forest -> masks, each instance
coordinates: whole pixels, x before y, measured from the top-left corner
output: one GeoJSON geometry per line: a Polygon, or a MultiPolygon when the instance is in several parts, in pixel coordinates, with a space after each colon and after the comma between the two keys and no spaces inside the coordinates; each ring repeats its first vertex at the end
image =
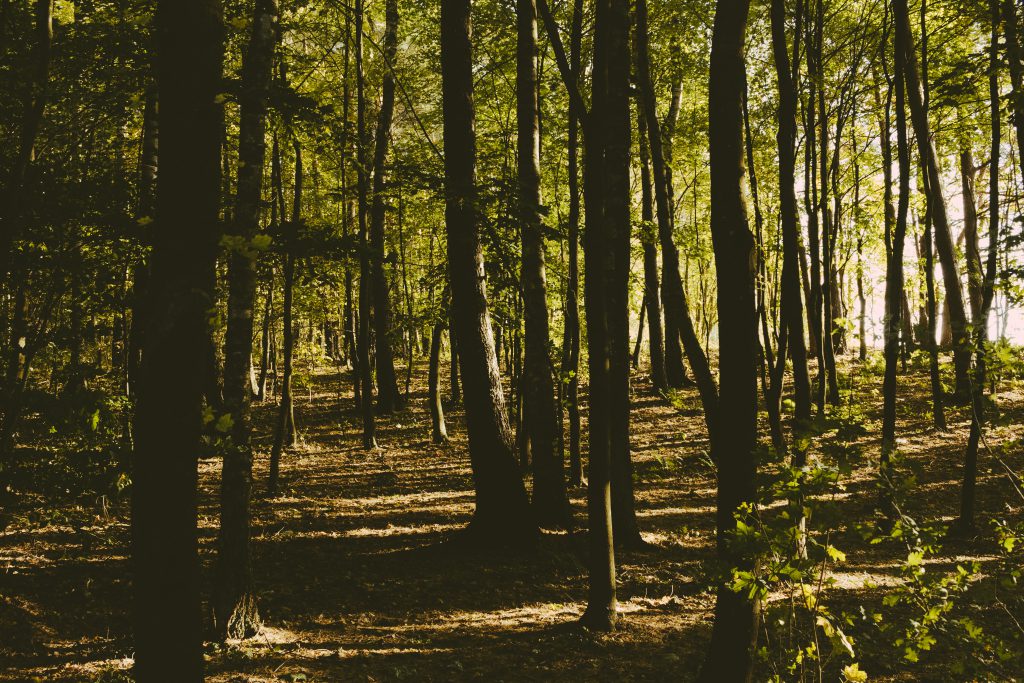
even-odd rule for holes
{"type": "Polygon", "coordinates": [[[705,682],[1024,681],[1024,0],[0,0],[0,681],[122,683],[358,681],[698,681],[705,682]]]}

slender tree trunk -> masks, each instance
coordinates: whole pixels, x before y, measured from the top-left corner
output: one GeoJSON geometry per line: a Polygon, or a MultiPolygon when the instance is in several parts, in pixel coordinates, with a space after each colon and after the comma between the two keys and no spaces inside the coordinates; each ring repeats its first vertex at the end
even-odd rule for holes
{"type": "Polygon", "coordinates": [[[643,251],[644,279],[644,300],[648,313],[650,369],[650,376],[654,389],[659,392],[667,390],[668,386],[666,371],[664,341],[662,326],[662,315],[659,291],[658,252],[655,219],[653,182],[649,156],[647,128],[642,105],[637,113],[641,174],[642,206],[642,223],[640,235],[643,251]]]}
{"type": "Polygon", "coordinates": [[[225,406],[232,416],[231,441],[225,451],[222,471],[220,543],[214,604],[216,625],[219,637],[240,639],[253,636],[260,629],[260,618],[253,586],[250,544],[250,501],[252,485],[251,408],[250,382],[256,286],[256,251],[252,241],[258,232],[265,157],[265,121],[276,35],[277,9],[276,0],[258,0],[255,6],[249,43],[243,59],[240,116],[238,178],[234,218],[227,232],[232,240],[229,258],[229,292],[225,355],[224,386],[225,406]]]}
{"type": "MultiPolygon", "coordinates": [[[[580,334],[579,305],[579,279],[578,256],[580,217],[579,160],[579,123],[581,115],[572,99],[570,99],[568,130],[568,185],[569,197],[568,272],[566,292],[562,366],[562,381],[566,384],[565,401],[567,407],[569,439],[569,476],[571,486],[580,486],[584,480],[580,447],[581,435],[580,412],[578,403],[580,334]]],[[[579,80],[582,45],[583,0],[574,0],[573,12],[570,30],[570,44],[569,67],[576,86],[579,80]]]]}
{"type": "Polygon", "coordinates": [[[22,114],[15,156],[12,164],[6,175],[0,207],[0,278],[6,278],[11,269],[14,244],[20,237],[23,227],[21,214],[27,172],[34,155],[35,142],[43,118],[47,97],[53,35],[52,18],[54,0],[35,0],[33,7],[34,21],[34,43],[32,47],[32,69],[30,84],[22,105],[22,114]]]}
{"type": "Polygon", "coordinates": [[[988,249],[979,315],[973,326],[975,354],[975,364],[971,387],[972,409],[971,428],[964,463],[960,511],[954,530],[968,534],[974,527],[978,450],[986,417],[985,412],[984,389],[986,381],[986,346],[988,338],[988,318],[994,296],[994,289],[997,272],[1000,205],[999,171],[1001,148],[1001,126],[998,47],[1000,10],[998,0],[990,0],[991,22],[991,34],[989,56],[989,85],[991,140],[990,156],[988,249]]]}
{"type": "Polygon", "coordinates": [[[452,310],[459,346],[459,359],[466,398],[466,419],[476,499],[476,507],[470,528],[475,541],[487,544],[513,544],[533,540],[538,532],[529,508],[528,498],[512,451],[512,437],[507,418],[485,292],[483,255],[476,213],[475,145],[470,0],[441,0],[441,51],[446,217],[450,285],[452,292],[452,310]]]}
{"type": "Polygon", "coordinates": [[[526,424],[530,440],[533,470],[533,509],[540,526],[552,528],[568,528],[570,517],[562,456],[557,446],[559,426],[555,410],[552,365],[548,350],[551,341],[549,336],[544,244],[542,228],[540,184],[540,139],[537,86],[537,14],[534,0],[517,0],[517,72],[516,85],[517,101],[518,211],[522,237],[522,264],[521,281],[524,310],[525,344],[523,395],[529,418],[526,424]]]}
{"type": "Polygon", "coordinates": [[[976,170],[969,140],[964,140],[959,154],[964,220],[964,248],[967,266],[967,287],[972,322],[978,321],[981,311],[983,270],[978,239],[978,217],[975,196],[975,186],[976,170]]]}
{"type": "Polygon", "coordinates": [[[274,277],[273,269],[271,269],[264,301],[264,309],[261,328],[261,357],[257,399],[260,403],[265,401],[267,396],[267,386],[270,371],[272,343],[271,343],[273,303],[274,277]]]}
{"type": "MultiPolygon", "coordinates": [[[[716,425],[728,415],[728,426],[713,430],[712,455],[718,469],[717,519],[717,553],[726,566],[749,570],[755,560],[726,541],[729,532],[735,528],[734,514],[742,504],[754,504],[756,483],[758,334],[755,306],[754,238],[749,227],[747,212],[742,107],[745,73],[744,50],[749,1],[717,2],[711,45],[709,89],[711,200],[711,226],[717,274],[720,345],[719,368],[721,387],[716,425]]],[[[717,591],[713,632],[700,675],[702,681],[750,681],[753,673],[753,652],[757,636],[757,602],[723,584],[717,591]]]]}
{"type": "Polygon", "coordinates": [[[906,114],[906,79],[909,30],[900,30],[899,6],[903,0],[894,0],[895,101],[897,138],[897,154],[899,169],[899,196],[894,231],[890,239],[891,246],[886,275],[884,338],[883,414],[880,465],[880,500],[883,514],[891,518],[894,513],[892,469],[891,460],[896,448],[896,414],[897,370],[900,332],[903,315],[902,303],[904,290],[903,255],[907,224],[910,187],[910,161],[906,114]]]}
{"type": "MultiPolygon", "coordinates": [[[[794,59],[792,65],[787,51],[785,5],[784,0],[772,0],[771,13],[773,54],[779,87],[778,129],[776,138],[778,147],[781,226],[783,246],[780,319],[788,331],[788,344],[793,370],[796,433],[793,441],[797,449],[794,464],[803,465],[802,431],[807,429],[811,416],[811,397],[804,332],[799,260],[800,228],[795,183],[796,117],[798,98],[794,75],[798,68],[798,60],[794,59]]],[[[793,47],[794,56],[799,54],[802,14],[798,14],[793,47]]],[[[780,354],[779,363],[784,368],[785,356],[780,354]]]]}
{"type": "Polygon", "coordinates": [[[1024,66],[1020,42],[1017,9],[1017,0],[1003,0],[1002,10],[1004,21],[1004,30],[1006,46],[1006,57],[1009,68],[1011,87],[1011,99],[1012,119],[1016,136],[1018,154],[1024,154],[1024,66]]]}
{"type": "MultiPolygon", "coordinates": [[[[284,448],[293,446],[297,440],[294,418],[292,388],[293,360],[296,332],[293,316],[293,301],[295,258],[295,236],[301,216],[302,166],[301,148],[297,138],[295,142],[295,175],[294,204],[291,224],[285,237],[283,277],[283,365],[280,395],[280,404],[271,453],[268,487],[268,495],[276,497],[279,487],[279,473],[280,459],[284,448]]],[[[279,153],[275,153],[279,163],[278,178],[281,176],[279,153]]]]}
{"type": "MultiPolygon", "coordinates": [[[[383,414],[393,413],[401,403],[390,338],[391,330],[391,306],[387,278],[384,271],[385,253],[385,167],[387,151],[391,136],[395,85],[391,70],[386,68],[383,75],[382,92],[374,144],[372,195],[369,232],[370,264],[370,285],[372,289],[372,303],[375,344],[375,362],[377,374],[377,410],[383,414]]],[[[389,64],[394,64],[397,48],[398,9],[396,0],[387,0],[385,12],[385,30],[382,47],[385,61],[389,64]]]]}
{"type": "Polygon", "coordinates": [[[432,443],[437,444],[446,443],[448,439],[439,384],[440,348],[445,325],[443,319],[439,319],[434,325],[432,329],[428,375],[428,403],[430,412],[432,433],[432,443]]]}
{"type": "Polygon", "coordinates": [[[894,0],[893,7],[896,33],[900,34],[906,51],[904,77],[906,81],[906,94],[920,157],[928,178],[936,246],[942,267],[946,298],[949,306],[950,319],[953,336],[954,363],[957,396],[970,397],[970,339],[955,251],[935,148],[932,140],[927,109],[922,92],[916,57],[913,48],[906,0],[894,0]]]}
{"type": "Polygon", "coordinates": [[[924,225],[924,237],[926,296],[926,305],[927,315],[925,344],[929,354],[929,370],[932,401],[933,423],[937,430],[946,430],[946,424],[943,403],[943,393],[939,370],[938,350],[935,337],[937,316],[934,275],[934,254],[930,202],[928,200],[924,225]]]}
{"type": "Polygon", "coordinates": [[[371,363],[371,312],[373,305],[373,293],[371,280],[370,247],[367,225],[367,178],[366,149],[368,145],[365,120],[366,114],[362,47],[364,23],[364,0],[355,0],[355,57],[357,90],[356,151],[359,244],[360,266],[358,304],[357,364],[359,375],[363,432],[363,448],[377,448],[375,417],[373,403],[373,367],[371,363]]]}
{"type": "Polygon", "coordinates": [[[203,669],[197,518],[198,457],[201,447],[203,384],[202,369],[214,292],[210,291],[208,274],[216,259],[218,235],[220,113],[215,98],[221,90],[222,30],[220,3],[215,0],[158,0],[156,13],[157,79],[160,105],[158,124],[163,145],[152,256],[144,348],[135,418],[135,447],[132,474],[132,542],[134,605],[134,677],[140,681],[202,681],[203,669]]]}

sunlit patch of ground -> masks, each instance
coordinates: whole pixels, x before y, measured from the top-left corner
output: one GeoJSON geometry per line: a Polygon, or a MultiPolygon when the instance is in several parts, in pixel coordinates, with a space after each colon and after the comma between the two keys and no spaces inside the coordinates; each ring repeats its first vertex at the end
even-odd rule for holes
{"type": "MultiPolygon", "coordinates": [[[[259,405],[253,529],[254,567],[266,629],[253,639],[207,647],[208,680],[219,682],[300,680],[318,681],[469,680],[504,681],[592,680],[627,681],[693,680],[710,632],[712,597],[699,578],[713,553],[714,475],[708,466],[706,431],[695,390],[684,390],[672,405],[652,393],[642,373],[634,381],[633,438],[638,518],[648,550],[618,554],[620,630],[596,637],[575,627],[586,601],[586,543],[582,533],[545,533],[535,551],[470,553],[447,543],[468,523],[474,504],[462,412],[448,405],[449,445],[430,444],[423,360],[418,360],[407,408],[378,422],[379,450],[368,452],[360,448],[359,419],[351,410],[349,375],[318,374],[309,390],[299,392],[295,412],[302,443],[282,458],[282,492],[276,499],[264,498],[273,405],[259,405]]],[[[100,502],[74,513],[80,523],[35,524],[27,513],[0,534],[0,680],[107,681],[130,665],[127,529],[124,506],[104,509],[100,502]]],[[[831,541],[848,555],[826,597],[840,607],[879,603],[886,587],[896,585],[905,550],[891,544],[868,545],[852,527],[873,517],[881,379],[845,365],[844,381],[858,383],[854,394],[864,405],[870,433],[859,439],[865,456],[836,498],[843,507],[843,524],[831,541]]],[[[935,521],[956,513],[959,466],[969,422],[964,407],[949,408],[950,432],[937,435],[930,427],[925,373],[900,377],[900,468],[918,468],[918,494],[906,503],[912,514],[935,521]]],[[[216,549],[218,460],[201,462],[201,548],[209,579],[216,549]]],[[[1024,393],[1009,385],[998,397],[1005,418],[989,437],[1001,443],[1020,435],[1024,393]]],[[[1004,513],[1005,482],[991,462],[983,457],[978,504],[984,514],[1004,513]]],[[[965,560],[992,561],[991,546],[962,544],[925,564],[941,572],[965,560]]],[[[571,491],[576,525],[585,527],[585,491],[571,491]]],[[[897,664],[888,671],[872,670],[872,680],[909,680],[897,664]]],[[[927,677],[943,670],[939,660],[913,670],[927,677]]],[[[1006,455],[1021,468],[1024,454],[1006,455]]]]}

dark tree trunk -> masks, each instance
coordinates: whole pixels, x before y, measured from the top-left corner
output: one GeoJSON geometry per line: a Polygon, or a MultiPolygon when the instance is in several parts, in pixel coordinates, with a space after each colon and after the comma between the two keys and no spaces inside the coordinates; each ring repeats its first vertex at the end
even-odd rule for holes
{"type": "Polygon", "coordinates": [[[901,35],[901,40],[905,47],[905,67],[903,76],[906,82],[906,94],[920,157],[928,179],[927,186],[931,195],[930,202],[937,250],[941,263],[953,337],[954,363],[957,396],[970,397],[970,338],[953,241],[935,148],[931,136],[927,107],[922,94],[921,83],[911,37],[910,26],[906,0],[894,0],[893,7],[896,33],[901,35]]]}
{"type": "Polygon", "coordinates": [[[6,278],[11,269],[14,244],[20,237],[23,227],[21,214],[23,206],[26,175],[34,154],[35,141],[42,121],[47,100],[53,33],[52,24],[53,0],[34,0],[34,43],[32,47],[32,71],[30,84],[22,104],[22,113],[16,151],[11,167],[6,172],[6,180],[0,198],[0,270],[0,279],[6,278]]]}
{"type": "Polygon", "coordinates": [[[517,70],[516,87],[517,101],[518,210],[522,239],[522,263],[521,282],[524,311],[525,345],[523,396],[529,419],[526,424],[530,440],[533,471],[533,510],[540,525],[549,528],[568,528],[570,517],[562,456],[557,446],[559,427],[555,410],[552,365],[548,350],[550,339],[548,325],[547,291],[540,191],[540,134],[538,112],[537,69],[537,14],[534,0],[517,0],[517,70]]]}
{"type": "MultiPolygon", "coordinates": [[[[568,274],[566,291],[562,365],[562,381],[566,383],[565,400],[568,415],[569,447],[569,477],[572,486],[581,486],[583,479],[583,473],[580,447],[581,425],[578,399],[579,391],[579,361],[580,341],[578,253],[580,218],[579,159],[579,123],[581,115],[573,100],[570,99],[568,130],[568,185],[569,195],[568,274]]],[[[570,45],[569,66],[575,86],[579,83],[582,44],[583,0],[575,0],[570,31],[570,45]]]]}
{"type": "MultiPolygon", "coordinates": [[[[293,300],[296,240],[296,234],[301,216],[302,180],[303,174],[301,149],[297,137],[294,142],[295,150],[295,174],[294,203],[291,223],[284,239],[283,296],[283,364],[279,410],[271,453],[268,487],[268,495],[276,497],[279,487],[279,473],[280,459],[284,448],[293,446],[297,440],[297,433],[295,428],[292,390],[293,358],[296,334],[295,323],[293,319],[293,300]]],[[[275,141],[275,156],[278,166],[278,178],[281,178],[280,157],[275,141]]]]}
{"type": "Polygon", "coordinates": [[[975,364],[971,387],[972,411],[971,426],[964,464],[960,512],[955,524],[955,530],[961,533],[970,533],[974,527],[978,450],[986,417],[984,395],[987,368],[986,345],[988,338],[988,319],[993,299],[998,260],[999,214],[1000,203],[999,166],[1001,150],[1001,115],[1000,111],[998,33],[1000,14],[998,0],[990,0],[991,19],[992,23],[989,56],[989,84],[991,139],[990,155],[988,249],[984,279],[982,283],[981,304],[978,318],[973,321],[975,364]]]}
{"type": "Polygon", "coordinates": [[[662,315],[659,290],[658,254],[652,174],[649,155],[647,126],[642,107],[638,107],[637,118],[639,126],[638,134],[640,154],[642,202],[642,224],[640,234],[643,251],[644,279],[644,300],[648,313],[650,369],[650,377],[655,391],[665,391],[668,387],[665,359],[665,351],[662,324],[662,315]]]}
{"type": "MultiPolygon", "coordinates": [[[[773,0],[771,6],[771,19],[773,54],[779,87],[778,129],[776,138],[778,147],[781,227],[783,246],[783,261],[781,279],[781,291],[780,318],[788,333],[788,344],[793,370],[796,434],[793,440],[796,450],[794,465],[803,465],[802,432],[808,428],[811,415],[811,397],[804,332],[804,316],[802,307],[799,254],[800,238],[800,225],[795,187],[796,171],[796,117],[798,98],[794,74],[798,66],[798,60],[790,62],[786,38],[785,0],[773,0]]],[[[799,53],[802,13],[797,18],[793,50],[794,56],[799,53]]],[[[780,353],[778,363],[782,368],[785,364],[785,355],[780,353]]]]}
{"type": "Polygon", "coordinates": [[[358,306],[357,367],[359,378],[363,432],[363,448],[377,448],[375,417],[373,403],[373,374],[371,362],[371,312],[373,304],[372,271],[370,260],[370,247],[367,225],[367,199],[368,188],[366,150],[368,144],[365,119],[366,115],[362,46],[364,25],[364,0],[355,0],[355,54],[357,97],[357,113],[355,143],[357,176],[359,251],[360,263],[358,306]]]}
{"type": "MultiPolygon", "coordinates": [[[[713,430],[712,453],[718,468],[717,523],[718,554],[727,566],[750,569],[754,560],[726,542],[729,531],[735,528],[734,514],[741,504],[754,504],[755,492],[757,432],[757,380],[758,336],[755,306],[754,239],[747,220],[742,105],[745,77],[744,48],[749,3],[746,1],[717,3],[712,38],[709,86],[711,201],[711,226],[717,274],[720,341],[720,415],[715,424],[728,415],[729,427],[713,430]]],[[[718,588],[712,637],[700,675],[703,681],[748,681],[752,678],[753,652],[757,635],[757,603],[725,585],[718,588]]]]}
{"type": "MultiPolygon", "coordinates": [[[[1024,66],[1020,42],[1017,9],[1017,0],[1003,0],[1002,10],[1004,21],[1004,30],[1006,46],[1006,58],[1008,63],[1011,83],[1011,100],[1012,118],[1016,135],[1018,154],[1024,149],[1024,66]]],[[[1021,171],[1024,173],[1024,164],[1021,171]]]]}
{"type": "MultiPolygon", "coordinates": [[[[372,289],[372,303],[375,344],[375,362],[377,374],[377,410],[383,414],[393,413],[399,406],[401,402],[391,345],[391,310],[389,288],[384,268],[385,256],[385,165],[388,146],[390,141],[395,89],[394,79],[391,70],[386,68],[383,75],[382,92],[374,144],[372,195],[369,233],[370,247],[370,285],[372,289]]],[[[387,64],[394,64],[397,49],[397,37],[398,17],[397,0],[387,0],[385,30],[383,41],[383,55],[387,64]]]]}
{"type": "Polygon", "coordinates": [[[475,148],[470,0],[441,0],[441,50],[446,216],[449,277],[452,294],[452,310],[459,346],[458,354],[466,397],[466,418],[476,503],[471,529],[473,540],[486,544],[515,544],[534,540],[538,532],[529,508],[529,501],[512,451],[512,437],[508,422],[494,347],[486,297],[482,248],[476,214],[475,148]]]}
{"type": "Polygon", "coordinates": [[[258,381],[257,400],[261,402],[266,400],[268,383],[270,372],[272,345],[271,341],[273,304],[274,278],[273,270],[271,268],[264,303],[264,311],[261,328],[261,353],[260,372],[258,381]]]}
{"type": "Polygon", "coordinates": [[[450,357],[449,370],[450,400],[453,405],[461,403],[462,399],[461,384],[459,380],[459,371],[458,346],[455,329],[455,323],[454,316],[450,316],[449,321],[449,335],[450,357]]]}
{"type": "Polygon", "coordinates": [[[197,682],[203,679],[197,516],[198,457],[201,445],[203,382],[201,370],[209,332],[208,313],[214,302],[208,274],[215,262],[218,243],[220,112],[214,98],[221,92],[222,30],[220,3],[215,0],[159,0],[156,13],[157,79],[160,105],[158,123],[163,145],[152,256],[152,277],[148,291],[144,358],[140,369],[132,476],[132,550],[134,569],[134,673],[136,680],[197,682]]]}
{"type": "Polygon", "coordinates": [[[224,453],[221,492],[221,520],[214,610],[218,636],[222,638],[248,638],[260,629],[260,621],[252,579],[249,507],[252,487],[251,400],[250,382],[256,284],[256,253],[252,240],[258,233],[265,157],[265,121],[276,35],[277,8],[275,0],[258,0],[255,6],[249,43],[243,59],[240,101],[239,157],[234,219],[227,231],[232,241],[229,254],[229,292],[225,355],[224,388],[225,407],[231,414],[233,422],[230,443],[224,453]]]}
{"type": "Polygon", "coordinates": [[[885,295],[883,405],[882,438],[880,462],[881,495],[880,500],[883,513],[890,518],[894,512],[891,458],[896,449],[896,401],[899,342],[903,310],[904,279],[903,257],[910,189],[910,160],[906,116],[905,73],[908,68],[907,58],[909,30],[900,30],[899,6],[903,0],[895,0],[894,5],[895,100],[897,139],[897,153],[899,169],[899,197],[894,230],[890,240],[891,248],[887,265],[885,295]]]}

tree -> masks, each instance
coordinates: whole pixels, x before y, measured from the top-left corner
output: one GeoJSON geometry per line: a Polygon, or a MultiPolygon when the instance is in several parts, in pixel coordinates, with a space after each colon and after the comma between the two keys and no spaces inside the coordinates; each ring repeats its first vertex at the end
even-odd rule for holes
{"type": "Polygon", "coordinates": [[[218,218],[220,112],[215,100],[220,91],[222,48],[221,7],[216,0],[159,0],[156,13],[157,83],[160,104],[158,124],[162,143],[146,334],[135,420],[135,447],[132,477],[132,550],[134,569],[135,678],[140,681],[201,681],[203,676],[197,523],[197,472],[202,422],[203,378],[201,372],[212,297],[207,274],[215,261],[219,235],[218,218]]]}
{"type": "Polygon", "coordinates": [[[388,146],[390,141],[395,92],[394,79],[390,69],[394,63],[397,50],[398,11],[397,0],[388,0],[385,9],[385,33],[382,46],[384,59],[388,67],[384,71],[381,100],[374,143],[372,205],[370,209],[369,248],[373,252],[369,262],[369,285],[372,289],[373,322],[375,337],[375,361],[378,387],[377,408],[382,413],[388,414],[393,412],[401,402],[390,339],[391,306],[387,280],[384,270],[385,254],[384,226],[385,222],[385,165],[388,146]]]}
{"type": "Polygon", "coordinates": [[[252,347],[256,285],[256,256],[265,156],[266,111],[276,37],[277,5],[275,0],[260,0],[255,4],[249,43],[243,59],[240,122],[238,178],[233,222],[226,231],[230,240],[228,317],[225,344],[224,399],[232,419],[231,439],[225,450],[221,494],[221,521],[215,606],[216,624],[221,637],[243,638],[253,636],[261,625],[252,583],[249,505],[252,485],[251,404],[250,376],[252,371],[252,347]]]}
{"type": "Polygon", "coordinates": [[[547,527],[566,528],[571,525],[562,455],[556,447],[559,426],[556,420],[548,322],[547,291],[540,186],[540,134],[538,114],[536,60],[537,27],[536,6],[533,0],[517,0],[517,68],[516,73],[519,218],[522,235],[522,258],[521,275],[525,330],[524,401],[525,424],[530,443],[534,476],[533,509],[540,524],[547,527]]]}
{"type": "Polygon", "coordinates": [[[476,502],[471,528],[473,541],[484,544],[512,544],[532,541],[536,533],[525,489],[513,454],[511,433],[506,414],[485,291],[483,259],[476,213],[475,156],[470,0],[441,0],[441,53],[444,130],[445,216],[447,233],[448,273],[452,296],[452,315],[458,341],[458,356],[465,399],[467,428],[476,502]]]}
{"type": "MultiPolygon", "coordinates": [[[[717,2],[712,37],[709,88],[711,195],[711,227],[717,275],[720,336],[720,372],[719,419],[729,415],[729,429],[719,429],[712,442],[712,457],[718,468],[716,531],[718,554],[728,565],[743,568],[751,567],[754,559],[731,547],[727,536],[735,526],[734,515],[742,505],[754,504],[755,491],[757,432],[757,379],[758,337],[754,295],[754,237],[750,230],[747,213],[742,104],[745,79],[744,49],[749,2],[717,2]]],[[[717,592],[713,633],[699,679],[707,681],[750,681],[752,676],[753,650],[757,635],[757,604],[749,596],[724,585],[717,592]]]]}

